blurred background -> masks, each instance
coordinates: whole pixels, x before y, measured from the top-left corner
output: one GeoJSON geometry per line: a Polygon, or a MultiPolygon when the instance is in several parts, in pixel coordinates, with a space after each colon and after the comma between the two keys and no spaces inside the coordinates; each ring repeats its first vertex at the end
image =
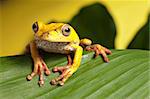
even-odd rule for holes
{"type": "Polygon", "coordinates": [[[32,26],[33,22],[38,21],[43,21],[44,23],[55,22],[63,22],[71,24],[79,34],[80,38],[86,37],[92,39],[94,43],[99,43],[111,49],[121,49],[132,48],[148,50],[150,49],[149,44],[149,16],[150,2],[147,0],[1,0],[0,3],[0,56],[9,56],[23,54],[26,46],[33,38],[32,26]]]}

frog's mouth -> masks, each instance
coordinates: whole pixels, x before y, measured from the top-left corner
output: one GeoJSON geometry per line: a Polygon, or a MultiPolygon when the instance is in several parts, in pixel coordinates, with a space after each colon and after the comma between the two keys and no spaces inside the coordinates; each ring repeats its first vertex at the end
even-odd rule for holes
{"type": "Polygon", "coordinates": [[[37,39],[36,37],[35,42],[38,46],[65,46],[69,44],[71,42],[52,42],[45,40],[37,38],[39,39],[37,39]]]}

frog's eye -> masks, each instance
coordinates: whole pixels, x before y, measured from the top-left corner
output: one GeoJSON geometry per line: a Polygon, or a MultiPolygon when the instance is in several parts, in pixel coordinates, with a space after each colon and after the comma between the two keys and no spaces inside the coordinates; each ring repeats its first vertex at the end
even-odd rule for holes
{"type": "Polygon", "coordinates": [[[64,25],[62,28],[62,32],[64,36],[69,36],[71,32],[70,26],[68,25],[64,25]]]}
{"type": "Polygon", "coordinates": [[[39,27],[38,28],[38,23],[36,21],[32,26],[33,31],[36,33],[37,32],[39,27]]]}

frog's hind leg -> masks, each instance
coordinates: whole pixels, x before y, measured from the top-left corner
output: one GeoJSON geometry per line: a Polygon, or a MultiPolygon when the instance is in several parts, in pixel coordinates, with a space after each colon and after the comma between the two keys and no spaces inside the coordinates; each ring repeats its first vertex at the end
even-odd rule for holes
{"type": "Polygon", "coordinates": [[[89,51],[95,51],[95,58],[100,55],[102,55],[103,58],[105,62],[109,62],[109,60],[107,56],[107,54],[111,54],[112,52],[108,49],[104,47],[99,44],[93,44],[95,45],[90,45],[85,47],[86,50],[89,51]]]}
{"type": "Polygon", "coordinates": [[[38,48],[37,50],[35,42],[31,42],[30,45],[30,50],[31,54],[34,64],[34,68],[32,73],[27,76],[27,80],[30,80],[28,81],[32,80],[32,79],[35,75],[39,75],[39,84],[40,86],[44,85],[44,80],[43,75],[44,71],[47,76],[48,74],[49,76],[50,72],[48,68],[43,60],[40,56],[38,52],[38,48]]]}

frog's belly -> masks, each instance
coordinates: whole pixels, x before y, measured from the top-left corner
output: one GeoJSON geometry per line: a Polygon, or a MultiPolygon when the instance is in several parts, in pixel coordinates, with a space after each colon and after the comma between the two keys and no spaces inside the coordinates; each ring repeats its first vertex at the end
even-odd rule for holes
{"type": "Polygon", "coordinates": [[[58,53],[66,54],[71,52],[69,51],[67,51],[64,49],[67,44],[68,46],[68,43],[62,42],[50,42],[42,40],[35,40],[37,47],[47,52],[58,53]]]}

